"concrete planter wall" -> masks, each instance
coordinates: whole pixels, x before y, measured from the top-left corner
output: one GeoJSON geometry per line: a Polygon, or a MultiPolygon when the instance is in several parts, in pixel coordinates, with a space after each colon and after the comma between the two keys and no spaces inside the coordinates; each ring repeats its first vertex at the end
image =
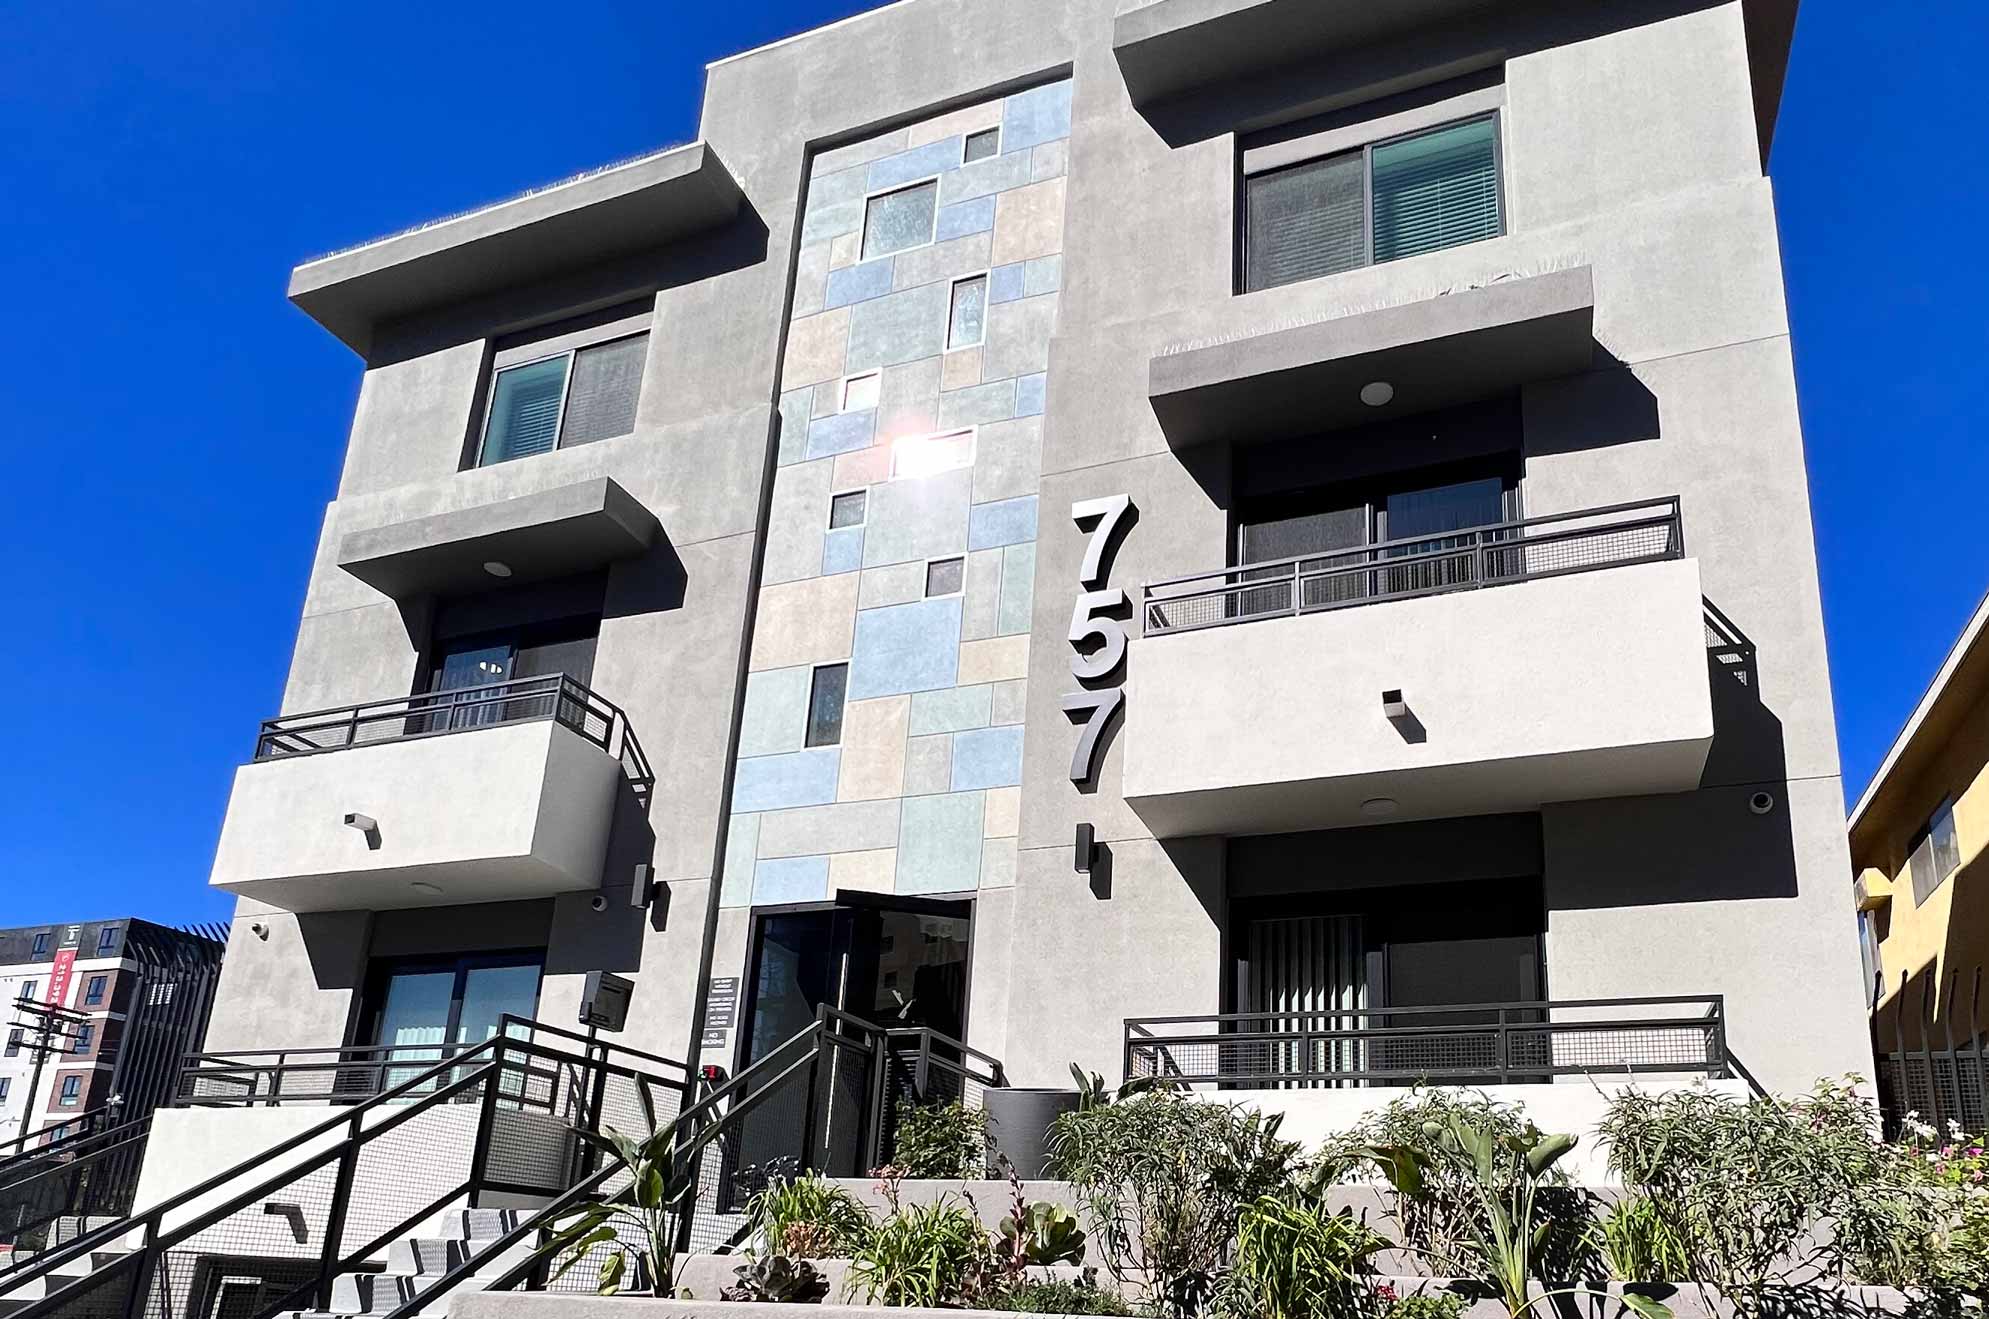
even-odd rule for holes
{"type": "Polygon", "coordinates": [[[1046,1176],[1049,1131],[1058,1117],[1077,1110],[1081,1097],[1075,1090],[995,1087],[985,1090],[982,1103],[989,1121],[990,1135],[996,1149],[1008,1159],[1020,1179],[1034,1179],[1046,1176]]]}

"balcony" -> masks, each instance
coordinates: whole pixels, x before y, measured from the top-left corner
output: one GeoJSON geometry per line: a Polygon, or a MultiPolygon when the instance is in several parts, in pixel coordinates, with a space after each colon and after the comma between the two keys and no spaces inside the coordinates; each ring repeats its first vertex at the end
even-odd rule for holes
{"type": "Polygon", "coordinates": [[[1129,647],[1124,796],[1158,837],[1266,833],[1534,809],[1546,802],[1691,790],[1697,784],[1713,734],[1702,603],[1697,563],[1686,559],[1676,498],[1527,519],[1304,558],[1230,568],[1146,585],[1142,602],[1142,636],[1129,647]]]}
{"type": "Polygon", "coordinates": [[[612,822],[623,788],[646,811],[654,777],[623,712],[569,677],[556,674],[278,718],[263,723],[252,762],[238,769],[210,883],[221,889],[295,912],[427,906],[507,900],[598,888],[612,822]]]}

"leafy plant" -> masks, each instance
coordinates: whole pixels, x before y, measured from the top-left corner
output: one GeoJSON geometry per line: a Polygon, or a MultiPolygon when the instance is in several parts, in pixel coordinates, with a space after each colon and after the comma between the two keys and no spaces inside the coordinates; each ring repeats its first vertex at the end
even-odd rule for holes
{"type": "Polygon", "coordinates": [[[1079,1279],[1028,1280],[1003,1289],[984,1300],[985,1308],[1001,1311],[1055,1315],[1083,1315],[1128,1316],[1135,1312],[1117,1293],[1099,1286],[1095,1270],[1086,1269],[1079,1279]]]}
{"type": "Polygon", "coordinates": [[[904,1099],[898,1105],[892,1166],[902,1177],[952,1179],[978,1176],[985,1170],[988,1147],[986,1112],[968,1108],[957,1102],[940,1105],[921,1105],[904,1099]]]}
{"type": "Polygon", "coordinates": [[[1230,1314],[1275,1319],[1316,1319],[1320,1316],[1352,1316],[1362,1314],[1373,1298],[1364,1278],[1372,1255],[1389,1244],[1350,1214],[1329,1212],[1321,1199],[1308,1194],[1262,1195],[1241,1214],[1234,1267],[1225,1280],[1223,1310],[1230,1314]]]}
{"type": "Polygon", "coordinates": [[[974,1213],[949,1197],[924,1205],[896,1206],[853,1257],[850,1277],[872,1304],[931,1307],[956,1305],[982,1285],[989,1262],[988,1241],[974,1213]]]}
{"type": "MultiPolygon", "coordinates": [[[[1588,1286],[1545,1286],[1538,1297],[1530,1294],[1537,1266],[1554,1230],[1554,1220],[1540,1209],[1540,1195],[1555,1165],[1578,1144],[1574,1134],[1544,1134],[1529,1123],[1520,1132],[1501,1135],[1491,1125],[1474,1126],[1462,1114],[1452,1114],[1447,1124],[1427,1123],[1418,1144],[1374,1147],[1367,1151],[1402,1197],[1412,1202],[1426,1195],[1431,1170],[1444,1170],[1472,1191],[1475,1205],[1466,1234],[1477,1268],[1473,1271],[1494,1289],[1510,1314],[1516,1317],[1557,1296],[1604,1295],[1588,1286]]],[[[1624,1295],[1623,1303],[1645,1319],[1670,1319],[1670,1309],[1646,1296],[1624,1295]]]]}
{"type": "Polygon", "coordinates": [[[1381,1319],[1460,1319],[1467,1307],[1466,1298],[1454,1291],[1421,1289],[1399,1297],[1392,1286],[1383,1284],[1376,1288],[1376,1298],[1382,1302],[1381,1319]]]}
{"type": "Polygon", "coordinates": [[[1028,1266],[1082,1263],[1084,1258],[1087,1238],[1075,1215],[1065,1208],[1039,1200],[1026,1206],[1018,1205],[1016,1211],[1003,1218],[998,1226],[999,1250],[1004,1256],[1018,1260],[1028,1266]]]}
{"type": "Polygon", "coordinates": [[[561,1261],[550,1280],[555,1280],[602,1247],[596,1285],[601,1295],[616,1295],[625,1285],[665,1298],[673,1291],[676,1223],[694,1197],[698,1186],[696,1154],[718,1129],[715,1123],[678,1149],[677,1123],[673,1121],[639,1142],[609,1127],[601,1135],[580,1129],[578,1134],[614,1158],[628,1178],[621,1189],[580,1204],[564,1216],[539,1254],[561,1261]],[[634,1240],[623,1240],[623,1231],[630,1231],[634,1240]]]}
{"type": "Polygon", "coordinates": [[[748,1214],[770,1251],[798,1258],[848,1258],[866,1242],[874,1230],[874,1222],[864,1205],[848,1191],[814,1175],[792,1178],[776,1175],[749,1201],[748,1214]]]}
{"type": "Polygon", "coordinates": [[[1069,1068],[1076,1084],[1080,1109],[1102,1107],[1116,1101],[1121,1101],[1153,1089],[1162,1084],[1155,1078],[1134,1078],[1125,1082],[1115,1091],[1108,1090],[1103,1077],[1097,1073],[1088,1073],[1076,1063],[1071,1063],[1069,1068]]]}
{"type": "Polygon", "coordinates": [[[1615,1204],[1602,1218],[1599,1225],[1603,1254],[1613,1276],[1621,1281],[1675,1283],[1689,1280],[1691,1266],[1682,1240],[1648,1198],[1634,1197],[1615,1204]]]}
{"type": "Polygon", "coordinates": [[[1199,1102],[1172,1090],[1153,1089],[1113,1103],[1062,1115],[1051,1130],[1050,1151],[1053,1174],[1074,1184],[1094,1225],[1094,1237],[1118,1286],[1169,1315],[1193,1314],[1203,1307],[1228,1259],[1245,1206],[1289,1187],[1298,1164],[1298,1146],[1277,1137],[1281,1118],[1238,1107],[1199,1102]]]}
{"type": "Polygon", "coordinates": [[[809,1261],[776,1254],[757,1258],[735,1269],[736,1282],[721,1291],[719,1300],[800,1304],[820,1303],[829,1292],[829,1283],[809,1261]]]}

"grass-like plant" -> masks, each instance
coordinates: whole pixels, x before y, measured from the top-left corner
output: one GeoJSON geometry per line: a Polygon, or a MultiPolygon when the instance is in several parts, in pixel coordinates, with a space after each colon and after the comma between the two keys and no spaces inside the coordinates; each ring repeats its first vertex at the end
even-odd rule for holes
{"type": "Polygon", "coordinates": [[[1691,1265],[1678,1233],[1647,1197],[1632,1197],[1613,1205],[1598,1223],[1603,1255],[1614,1278],[1628,1282],[1672,1283],[1688,1281],[1691,1265]]]}
{"type": "Polygon", "coordinates": [[[1319,1197],[1299,1194],[1263,1195],[1241,1213],[1234,1266],[1226,1278],[1224,1312],[1261,1319],[1319,1319],[1323,1316],[1352,1317],[1369,1311],[1375,1298],[1366,1279],[1371,1257],[1389,1243],[1350,1214],[1330,1212],[1319,1197]]]}
{"type": "Polygon", "coordinates": [[[867,1243],[876,1229],[871,1215],[859,1199],[845,1189],[812,1174],[798,1177],[774,1176],[749,1200],[748,1212],[754,1226],[769,1251],[799,1259],[851,1257],[867,1243]]]}
{"type": "Polygon", "coordinates": [[[956,1199],[945,1197],[929,1204],[897,1206],[853,1257],[850,1275],[869,1303],[893,1306],[941,1307],[958,1305],[980,1286],[990,1263],[988,1240],[975,1215],[956,1199]]]}

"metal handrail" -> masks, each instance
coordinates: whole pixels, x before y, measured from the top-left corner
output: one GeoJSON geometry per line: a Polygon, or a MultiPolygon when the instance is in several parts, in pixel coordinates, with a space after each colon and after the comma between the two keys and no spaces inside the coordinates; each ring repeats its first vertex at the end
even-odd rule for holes
{"type": "Polygon", "coordinates": [[[654,771],[623,710],[567,674],[556,673],[296,713],[261,721],[253,757],[255,761],[292,758],[549,719],[576,732],[621,763],[624,773],[645,804],[654,784],[654,771]]]}
{"type": "Polygon", "coordinates": [[[1142,587],[1142,628],[1148,636],[1453,592],[1683,557],[1684,546],[1680,499],[1673,496],[1453,529],[1251,563],[1147,582],[1142,587]],[[1622,555],[1561,567],[1509,569],[1503,562],[1494,570],[1493,556],[1536,555],[1555,547],[1651,530],[1664,532],[1660,548],[1652,552],[1622,555]],[[1337,579],[1370,578],[1359,582],[1359,592],[1308,602],[1308,588],[1337,579]],[[1170,618],[1167,611],[1213,600],[1222,616],[1196,622],[1170,618]],[[1412,583],[1439,566],[1457,571],[1457,579],[1397,588],[1380,580],[1384,573],[1412,583]],[[1283,606],[1242,608],[1241,595],[1268,592],[1289,592],[1283,606]]]}
{"type": "Polygon", "coordinates": [[[1626,998],[1490,1002],[1389,1008],[1316,1009],[1124,1019],[1123,1061],[1126,1078],[1137,1076],[1135,1061],[1145,1061],[1150,1074],[1185,1084],[1312,1084],[1402,1080],[1418,1074],[1501,1079],[1550,1075],[1702,1073],[1717,1078],[1734,1073],[1728,1048],[1722,995],[1679,995],[1626,998]],[[1621,1056],[1604,1064],[1556,1061],[1550,1049],[1540,1056],[1515,1056],[1513,1040],[1524,1039],[1538,1046],[1556,1038],[1619,1034],[1625,1037],[1673,1035],[1683,1031],[1698,1034],[1705,1040],[1696,1058],[1677,1057],[1640,1061],[1621,1056]],[[1370,1049],[1398,1041],[1408,1049],[1441,1041],[1491,1044],[1490,1063],[1463,1057],[1410,1058],[1400,1065],[1371,1066],[1370,1049]],[[1702,1013],[1579,1018],[1554,1014],[1599,1009],[1674,1008],[1704,1004],[1702,1013]],[[1225,1064],[1221,1050],[1246,1050],[1251,1046],[1288,1052],[1268,1068],[1225,1064]],[[1215,1047],[1215,1067],[1199,1070],[1183,1064],[1175,1050],[1215,1047]],[[1474,1014],[1479,1020],[1430,1022],[1428,1017],[1474,1014]],[[1166,1027],[1202,1027],[1200,1031],[1166,1031],[1166,1027]]]}

